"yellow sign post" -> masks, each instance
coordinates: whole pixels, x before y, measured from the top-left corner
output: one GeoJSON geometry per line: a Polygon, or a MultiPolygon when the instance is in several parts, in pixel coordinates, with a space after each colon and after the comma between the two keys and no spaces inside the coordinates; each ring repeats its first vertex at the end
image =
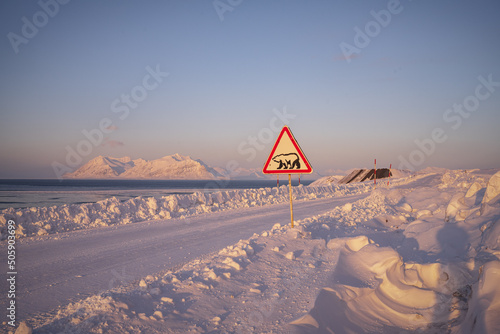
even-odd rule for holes
{"type": "Polygon", "coordinates": [[[313,170],[305,155],[300,148],[291,131],[287,126],[284,125],[263,168],[263,174],[288,174],[289,182],[290,207],[291,219],[291,227],[294,228],[293,211],[293,196],[291,180],[291,174],[312,173],[313,170]]]}
{"type": "Polygon", "coordinates": [[[294,226],[293,213],[293,204],[292,197],[293,199],[292,192],[291,175],[292,174],[288,174],[289,178],[289,189],[290,205],[291,223],[291,228],[295,227],[294,226]]]}

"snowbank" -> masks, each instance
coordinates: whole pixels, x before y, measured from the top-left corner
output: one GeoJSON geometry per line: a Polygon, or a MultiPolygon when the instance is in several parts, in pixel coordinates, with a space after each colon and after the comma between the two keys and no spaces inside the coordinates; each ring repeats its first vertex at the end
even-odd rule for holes
{"type": "Polygon", "coordinates": [[[345,175],[329,175],[331,176],[326,176],[322,177],[317,180],[316,180],[309,186],[329,186],[332,184],[337,184],[341,179],[345,177],[345,175]]]}
{"type": "MultiPolygon", "coordinates": [[[[6,238],[6,223],[10,218],[16,222],[17,228],[16,234],[18,238],[114,225],[128,224],[142,221],[188,217],[194,215],[226,210],[280,203],[289,201],[289,189],[284,185],[278,188],[245,189],[207,193],[198,192],[187,195],[182,194],[165,196],[160,198],[148,197],[138,197],[121,202],[115,197],[107,199],[94,203],[20,209],[9,208],[1,211],[0,216],[1,241],[6,238]]],[[[294,200],[308,200],[367,192],[371,189],[362,185],[340,185],[338,186],[312,187],[297,186],[293,188],[294,200]]]]}

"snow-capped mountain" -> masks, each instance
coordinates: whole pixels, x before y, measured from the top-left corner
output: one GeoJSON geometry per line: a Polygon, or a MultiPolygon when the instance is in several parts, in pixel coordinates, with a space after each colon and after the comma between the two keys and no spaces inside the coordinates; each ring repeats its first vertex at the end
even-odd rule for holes
{"type": "Polygon", "coordinates": [[[187,156],[183,156],[179,154],[175,154],[158,159],[152,160],[137,159],[133,160],[129,157],[119,158],[106,157],[100,156],[93,159],[74,172],[66,174],[64,178],[116,178],[139,179],[213,179],[223,177],[221,173],[206,164],[200,160],[194,160],[187,156]]]}
{"type": "MultiPolygon", "coordinates": [[[[240,166],[233,170],[229,171],[220,167],[212,167],[208,165],[200,159],[195,160],[188,156],[183,156],[179,154],[174,154],[153,160],[135,159],[133,160],[129,157],[118,158],[99,156],[91,160],[73,172],[65,174],[63,178],[84,179],[111,179],[115,178],[138,179],[183,179],[187,180],[204,179],[206,180],[223,178],[237,180],[255,180],[276,179],[277,175],[269,175],[263,174],[261,168],[245,168],[240,166]]],[[[304,180],[311,179],[316,179],[322,176],[315,172],[311,174],[304,174],[300,177],[304,180]]],[[[284,179],[288,176],[284,175],[279,177],[284,179]]]]}
{"type": "Polygon", "coordinates": [[[72,173],[65,174],[64,177],[67,178],[112,178],[117,177],[123,173],[127,170],[134,167],[136,162],[143,159],[133,160],[129,157],[117,158],[98,156],[87,163],[72,173]]]}

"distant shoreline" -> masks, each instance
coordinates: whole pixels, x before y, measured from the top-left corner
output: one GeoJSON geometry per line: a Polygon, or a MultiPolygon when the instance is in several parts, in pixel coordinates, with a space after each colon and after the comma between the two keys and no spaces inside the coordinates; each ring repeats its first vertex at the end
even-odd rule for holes
{"type": "MultiPolygon", "coordinates": [[[[159,197],[177,194],[189,194],[197,191],[206,192],[212,192],[221,190],[242,189],[253,189],[273,187],[277,186],[277,180],[173,180],[143,179],[139,180],[125,179],[65,179],[61,180],[55,179],[0,179],[0,210],[12,208],[42,207],[67,204],[93,203],[108,198],[115,197],[122,201],[140,196],[149,197],[159,197]]],[[[301,184],[306,185],[311,184],[313,180],[301,180],[301,184]]],[[[294,186],[298,185],[298,177],[291,181],[294,186]]],[[[282,180],[279,185],[284,185],[286,180],[282,180]]]]}

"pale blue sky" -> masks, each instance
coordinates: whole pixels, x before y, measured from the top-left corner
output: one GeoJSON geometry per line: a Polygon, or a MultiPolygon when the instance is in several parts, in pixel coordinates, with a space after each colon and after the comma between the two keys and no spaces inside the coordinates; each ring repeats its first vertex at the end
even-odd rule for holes
{"type": "Polygon", "coordinates": [[[284,125],[273,110],[296,116],[288,123],[316,172],[371,166],[375,157],[379,166],[399,165],[406,160],[417,169],[432,166],[452,168],[500,168],[500,150],[500,57],[500,3],[494,0],[466,1],[304,1],[291,0],[149,1],[71,1],[61,5],[56,0],[28,1],[7,0],[0,3],[0,71],[1,153],[0,178],[56,177],[52,163],[68,166],[67,151],[80,149],[83,163],[99,155],[152,159],[176,153],[201,159],[211,165],[224,167],[228,161],[236,160],[241,167],[262,167],[272,147],[267,137],[270,127],[284,125]],[[82,131],[96,129],[102,119],[110,119],[112,126],[89,147],[82,131]],[[465,101],[473,111],[461,114],[446,110],[465,101]],[[130,108],[122,98],[132,94],[140,100],[130,108]],[[443,129],[438,143],[429,144],[435,128],[443,129]],[[341,50],[343,44],[357,49],[347,57],[341,50]],[[156,69],[163,73],[156,82],[149,72],[156,69]],[[485,88],[479,78],[492,82],[485,88]],[[419,149],[415,140],[428,144],[419,149]],[[253,147],[249,135],[258,139],[253,147]],[[124,108],[131,112],[124,118],[124,108]],[[33,24],[37,34],[28,28],[33,24]]]}

